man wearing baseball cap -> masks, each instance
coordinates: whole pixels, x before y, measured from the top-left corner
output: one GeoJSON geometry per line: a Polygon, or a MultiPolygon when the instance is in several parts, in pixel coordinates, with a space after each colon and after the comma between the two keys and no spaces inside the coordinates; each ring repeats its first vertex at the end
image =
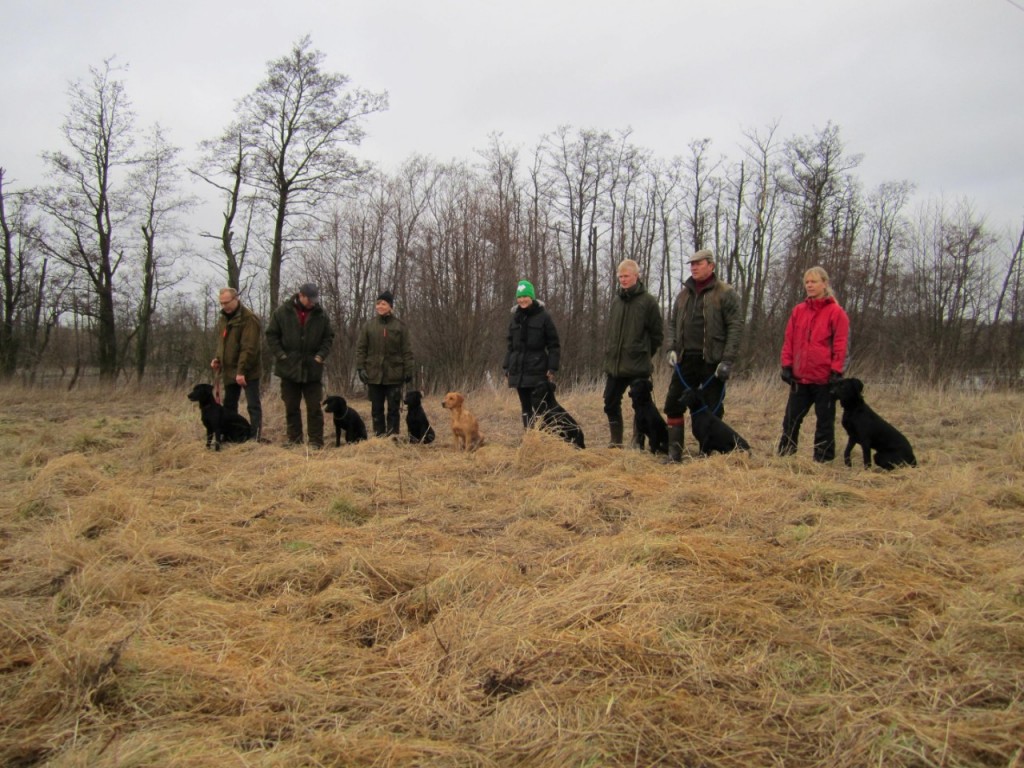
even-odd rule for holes
{"type": "Polygon", "coordinates": [[[281,379],[281,396],[285,407],[287,442],[290,446],[303,444],[302,403],[306,405],[308,443],[311,448],[322,448],[324,441],[324,419],[320,404],[323,397],[322,381],[324,362],[330,350],[334,336],[329,317],[319,304],[319,289],[314,283],[305,283],[299,287],[298,291],[273,313],[265,333],[275,368],[274,372],[281,379]]]}
{"type": "Polygon", "coordinates": [[[739,352],[744,321],[739,295],[733,287],[715,275],[714,253],[704,248],[688,258],[691,275],[684,283],[673,305],[668,324],[666,361],[670,367],[670,382],[664,408],[669,431],[669,461],[679,462],[682,457],[685,409],[679,400],[685,388],[698,389],[706,406],[719,418],[723,417],[725,385],[739,352]]]}

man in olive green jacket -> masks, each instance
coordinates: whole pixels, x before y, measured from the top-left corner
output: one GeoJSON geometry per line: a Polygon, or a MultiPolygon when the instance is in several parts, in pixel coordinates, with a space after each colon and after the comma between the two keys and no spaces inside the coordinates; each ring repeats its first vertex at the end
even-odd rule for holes
{"type": "Polygon", "coordinates": [[[698,250],[688,260],[692,275],[685,282],[674,303],[669,322],[667,361],[671,377],[664,408],[669,432],[669,461],[681,461],[685,410],[679,401],[685,388],[699,389],[705,405],[720,419],[724,413],[725,382],[729,377],[739,352],[744,322],[740,297],[733,287],[716,276],[713,251],[698,250]]]}
{"type": "Polygon", "coordinates": [[[604,393],[604,410],[608,419],[610,434],[610,447],[621,447],[623,438],[622,398],[631,381],[638,378],[649,378],[653,371],[652,357],[657,353],[663,338],[663,322],[657,300],[647,292],[639,278],[639,265],[631,258],[618,264],[617,275],[619,287],[613,300],[609,318],[605,358],[606,383],[604,393]]]}
{"type": "Polygon", "coordinates": [[[219,291],[219,300],[221,311],[217,327],[218,341],[216,355],[211,363],[216,375],[221,375],[224,386],[223,408],[230,412],[237,413],[241,392],[244,388],[252,438],[259,440],[262,423],[262,411],[260,397],[260,382],[262,374],[261,323],[258,317],[241,303],[236,288],[225,287],[219,291]]]}
{"type": "Polygon", "coordinates": [[[301,405],[305,400],[309,445],[314,448],[323,448],[324,420],[321,404],[323,393],[322,381],[324,362],[330,350],[334,336],[328,315],[318,303],[319,292],[317,286],[307,282],[288,300],[272,314],[266,333],[267,343],[274,361],[275,372],[281,379],[281,396],[285,407],[287,444],[303,444],[301,405]]]}

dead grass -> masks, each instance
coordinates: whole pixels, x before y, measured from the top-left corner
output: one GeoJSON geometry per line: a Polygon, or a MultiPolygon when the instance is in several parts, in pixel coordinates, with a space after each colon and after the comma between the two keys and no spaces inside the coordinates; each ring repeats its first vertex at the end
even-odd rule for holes
{"type": "MultiPolygon", "coordinates": [[[[382,440],[314,453],[272,445],[229,446],[218,455],[204,450],[197,414],[181,393],[153,396],[0,390],[0,763],[12,766],[492,766],[507,765],[868,766],[1018,766],[1024,741],[1024,398],[1018,394],[867,388],[867,400],[911,437],[922,467],[889,473],[812,464],[807,445],[793,459],[774,458],[785,390],[767,379],[730,386],[727,418],[754,446],[753,455],[695,459],[669,468],[640,452],[609,450],[597,390],[564,393],[563,401],[582,423],[590,448],[581,452],[545,434],[518,431],[518,404],[510,390],[470,393],[488,443],[473,456],[452,452],[438,394],[425,403],[442,443],[424,448],[382,440]]],[[[267,397],[267,430],[278,441],[284,433],[279,401],[267,397]]]]}

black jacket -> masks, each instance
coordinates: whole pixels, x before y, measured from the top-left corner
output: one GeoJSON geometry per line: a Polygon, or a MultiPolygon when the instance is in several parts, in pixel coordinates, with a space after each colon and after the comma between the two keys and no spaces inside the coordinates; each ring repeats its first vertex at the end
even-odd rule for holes
{"type": "Polygon", "coordinates": [[[525,310],[517,306],[512,310],[507,337],[507,351],[503,365],[511,388],[532,388],[544,381],[548,371],[558,371],[560,359],[560,344],[558,334],[553,321],[542,302],[535,300],[525,310]]]}

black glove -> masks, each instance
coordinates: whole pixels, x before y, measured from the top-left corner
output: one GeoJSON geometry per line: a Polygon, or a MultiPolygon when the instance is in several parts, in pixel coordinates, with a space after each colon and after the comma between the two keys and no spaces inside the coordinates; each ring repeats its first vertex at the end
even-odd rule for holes
{"type": "Polygon", "coordinates": [[[413,378],[412,375],[405,375],[403,382],[407,384],[411,382],[413,378]]]}
{"type": "Polygon", "coordinates": [[[842,373],[831,372],[828,381],[829,385],[835,384],[843,380],[842,373]]]}
{"type": "Polygon", "coordinates": [[[364,384],[368,384],[368,375],[365,369],[359,368],[357,371],[357,375],[360,381],[364,384]]]}
{"type": "Polygon", "coordinates": [[[783,366],[781,369],[781,378],[786,384],[791,385],[794,383],[795,379],[794,380],[793,370],[791,366],[783,366]]]}
{"type": "Polygon", "coordinates": [[[717,365],[714,376],[723,382],[729,379],[731,372],[732,365],[730,362],[722,361],[717,365]]]}

